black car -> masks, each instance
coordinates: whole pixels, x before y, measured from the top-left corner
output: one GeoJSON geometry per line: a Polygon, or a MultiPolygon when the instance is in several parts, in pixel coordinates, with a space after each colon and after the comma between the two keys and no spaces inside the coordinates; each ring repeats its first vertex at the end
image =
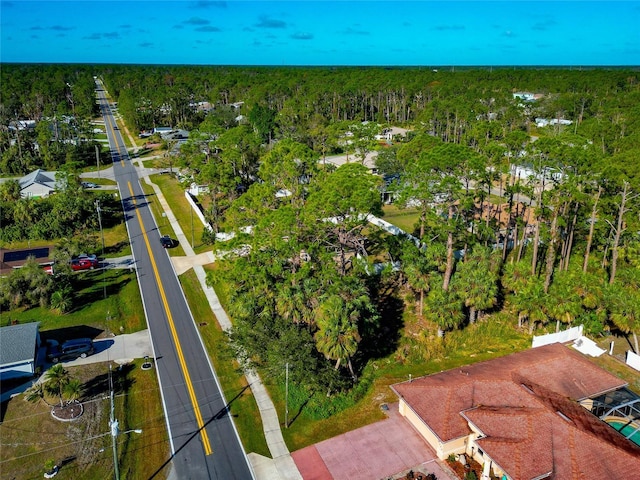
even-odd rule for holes
{"type": "Polygon", "coordinates": [[[47,357],[51,362],[56,363],[62,360],[72,360],[78,358],[84,358],[94,353],[94,348],[93,341],[89,338],[81,338],[77,339],[69,340],[59,345],[56,341],[49,342],[47,357]]]}
{"type": "Polygon", "coordinates": [[[165,248],[171,248],[174,246],[174,242],[172,238],[171,240],[171,237],[167,235],[165,235],[161,237],[160,242],[161,240],[161,245],[165,248]]]}

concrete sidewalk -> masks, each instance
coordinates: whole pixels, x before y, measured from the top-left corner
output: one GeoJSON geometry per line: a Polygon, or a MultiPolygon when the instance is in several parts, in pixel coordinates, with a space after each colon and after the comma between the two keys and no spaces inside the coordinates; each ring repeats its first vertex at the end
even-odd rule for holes
{"type": "MultiPolygon", "coordinates": [[[[256,480],[302,480],[302,476],[298,470],[284,441],[277,412],[259,376],[250,372],[244,372],[260,411],[265,436],[272,458],[271,459],[252,453],[248,455],[256,480]]],[[[145,176],[145,182],[153,188],[167,219],[171,224],[177,238],[187,257],[172,257],[172,263],[177,274],[185,273],[189,268],[193,268],[212,309],[222,329],[226,331],[231,328],[231,323],[214,290],[206,285],[206,272],[202,266],[213,262],[213,256],[212,252],[196,255],[164,196],[161,190],[145,176]]]]}

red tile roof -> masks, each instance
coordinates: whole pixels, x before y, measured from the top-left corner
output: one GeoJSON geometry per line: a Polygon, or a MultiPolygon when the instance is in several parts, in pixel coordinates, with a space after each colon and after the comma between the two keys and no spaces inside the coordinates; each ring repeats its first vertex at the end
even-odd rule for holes
{"type": "Polygon", "coordinates": [[[443,442],[471,434],[469,422],[485,435],[475,442],[514,479],[532,479],[552,472],[555,479],[624,478],[630,467],[640,471],[640,448],[620,435],[581,406],[576,401],[625,386],[625,382],[594,365],[578,353],[559,343],[517,353],[504,357],[435,374],[399,384],[392,387],[443,442]]]}

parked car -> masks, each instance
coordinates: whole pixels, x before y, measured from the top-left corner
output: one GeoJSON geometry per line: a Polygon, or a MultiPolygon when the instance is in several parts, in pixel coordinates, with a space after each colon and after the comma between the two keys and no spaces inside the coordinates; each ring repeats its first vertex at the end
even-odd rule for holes
{"type": "Polygon", "coordinates": [[[166,248],[172,248],[174,245],[174,241],[170,236],[166,235],[163,235],[160,240],[163,247],[166,248]]]}
{"type": "Polygon", "coordinates": [[[94,348],[93,341],[89,338],[81,338],[77,339],[69,340],[60,345],[55,341],[51,340],[47,341],[48,348],[47,357],[51,362],[56,363],[63,360],[72,360],[78,358],[84,358],[94,353],[94,348]]]}
{"type": "Polygon", "coordinates": [[[82,187],[85,188],[98,188],[99,186],[98,184],[91,182],[81,182],[82,187]]]}
{"type": "Polygon", "coordinates": [[[72,270],[77,271],[97,268],[99,265],[99,261],[95,255],[81,255],[71,260],[71,266],[72,270]]]}

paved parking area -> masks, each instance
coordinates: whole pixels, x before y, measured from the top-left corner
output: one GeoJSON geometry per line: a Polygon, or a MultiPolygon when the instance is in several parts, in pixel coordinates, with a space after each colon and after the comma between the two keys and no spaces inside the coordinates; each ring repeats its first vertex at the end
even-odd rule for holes
{"type": "Polygon", "coordinates": [[[411,470],[424,473],[435,473],[438,479],[453,479],[450,472],[441,466],[434,451],[398,412],[398,403],[389,405],[388,418],[381,421],[324,441],[292,453],[293,458],[304,480],[369,480],[384,479],[397,476],[411,470]]]}

